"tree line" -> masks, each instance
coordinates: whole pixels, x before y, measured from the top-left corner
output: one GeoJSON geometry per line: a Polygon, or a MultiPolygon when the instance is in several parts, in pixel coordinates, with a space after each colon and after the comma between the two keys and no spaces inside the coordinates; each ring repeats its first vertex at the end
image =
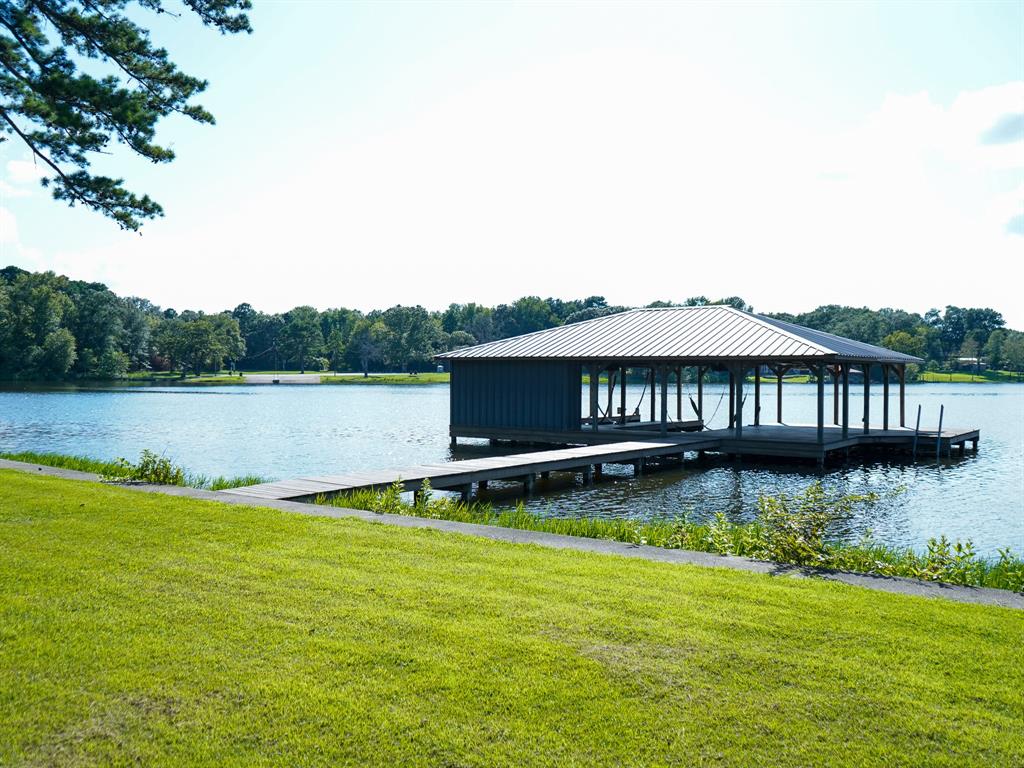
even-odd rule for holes
{"type": "MultiPolygon", "coordinates": [[[[431,369],[433,355],[449,350],[599,317],[629,308],[609,305],[600,295],[572,301],[532,296],[492,307],[474,303],[452,304],[444,311],[430,311],[420,306],[398,306],[366,312],[342,307],[323,311],[304,305],[283,313],[265,313],[244,302],[232,310],[209,314],[200,311],[164,309],[140,297],[119,297],[102,284],[73,280],[52,272],[32,273],[14,266],[0,270],[0,377],[25,379],[116,378],[132,372],[169,371],[195,374],[218,370],[422,371],[431,369]]],[[[989,367],[1024,371],[1024,333],[1007,329],[1000,313],[988,308],[948,307],[921,315],[893,309],[876,310],[830,305],[800,314],[776,314],[780,319],[919,356],[933,369],[956,367],[961,358],[984,358],[989,367]]],[[[737,296],[714,300],[699,295],[680,302],[658,301],[647,306],[726,304],[752,312],[752,308],[737,296]]]]}

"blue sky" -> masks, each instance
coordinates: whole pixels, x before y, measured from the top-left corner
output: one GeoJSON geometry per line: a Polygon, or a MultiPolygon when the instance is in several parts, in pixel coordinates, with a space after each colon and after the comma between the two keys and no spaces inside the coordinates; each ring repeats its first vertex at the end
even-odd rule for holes
{"type": "Polygon", "coordinates": [[[255,2],[253,36],[224,38],[185,18],[158,20],[153,33],[183,67],[212,81],[201,100],[219,119],[215,128],[167,119],[160,134],[179,154],[170,166],[150,166],[120,152],[95,162],[163,203],[167,215],[134,235],[91,213],[52,202],[38,186],[26,152],[11,140],[0,146],[0,261],[105,282],[120,293],[144,295],[165,306],[221,310],[245,301],[271,311],[301,304],[371,308],[411,302],[438,309],[453,301],[502,302],[530,293],[568,298],[596,294],[625,305],[695,295],[741,294],[759,310],[801,310],[829,302],[923,310],[948,303],[994,306],[1024,329],[1017,286],[1024,240],[1024,137],[1014,116],[1024,114],[1024,3],[747,4],[580,4],[255,2]]]}

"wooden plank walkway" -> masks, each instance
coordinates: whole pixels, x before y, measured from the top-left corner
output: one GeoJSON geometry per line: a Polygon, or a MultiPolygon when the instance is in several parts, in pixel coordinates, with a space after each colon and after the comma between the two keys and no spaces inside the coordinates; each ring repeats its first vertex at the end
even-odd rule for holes
{"type": "MultiPolygon", "coordinates": [[[[459,490],[468,497],[474,483],[483,484],[493,480],[520,480],[530,491],[537,476],[556,471],[582,471],[588,475],[603,464],[633,463],[639,472],[645,459],[681,455],[687,452],[705,451],[739,455],[810,459],[822,464],[829,453],[860,447],[891,447],[909,450],[914,440],[914,430],[905,428],[850,430],[845,438],[840,427],[829,425],[823,430],[823,440],[818,442],[816,425],[773,425],[744,426],[740,437],[728,429],[672,433],[655,437],[641,430],[623,429],[558,433],[554,441],[545,433],[537,433],[532,436],[536,441],[589,443],[581,445],[509,455],[418,465],[401,469],[360,471],[338,475],[323,475],[285,480],[226,490],[221,492],[257,499],[304,500],[359,490],[384,489],[400,481],[405,491],[416,491],[427,481],[433,489],[459,490]]],[[[947,428],[940,435],[934,430],[921,430],[917,436],[918,457],[936,456],[936,448],[948,456],[956,446],[962,455],[968,442],[977,448],[979,430],[947,428]]]]}
{"type": "Polygon", "coordinates": [[[704,450],[717,444],[718,438],[703,436],[699,433],[690,433],[668,440],[621,441],[610,445],[590,445],[433,464],[424,464],[397,470],[364,471],[345,474],[308,477],[230,489],[222,492],[262,499],[300,500],[364,489],[382,489],[400,481],[406,491],[417,491],[427,479],[432,488],[464,490],[471,484],[496,480],[521,480],[529,486],[538,474],[555,471],[589,471],[593,466],[608,463],[630,463],[649,458],[678,455],[688,451],[704,450]]]}

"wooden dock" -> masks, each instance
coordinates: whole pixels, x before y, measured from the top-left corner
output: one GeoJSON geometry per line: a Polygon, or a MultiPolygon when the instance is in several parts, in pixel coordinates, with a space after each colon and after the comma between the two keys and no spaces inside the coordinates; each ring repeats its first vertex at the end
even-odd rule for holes
{"type": "Polygon", "coordinates": [[[645,429],[584,430],[571,433],[523,433],[507,438],[525,442],[582,443],[548,450],[421,465],[406,468],[303,477],[226,490],[221,492],[260,499],[310,501],[321,495],[328,496],[360,490],[382,490],[399,481],[405,491],[417,491],[428,481],[433,489],[458,491],[468,499],[475,483],[483,490],[489,481],[520,481],[529,493],[538,476],[545,477],[551,472],[581,472],[586,480],[600,473],[603,464],[632,464],[636,473],[642,472],[647,459],[684,456],[688,452],[715,452],[730,455],[807,459],[823,464],[828,454],[856,449],[869,450],[881,448],[916,452],[918,458],[949,456],[957,448],[962,456],[969,442],[976,450],[980,432],[975,429],[944,429],[940,432],[899,428],[848,431],[845,437],[840,426],[825,427],[822,441],[818,441],[816,425],[775,425],[745,426],[741,437],[727,429],[672,433],[653,438],[645,429]]]}
{"type": "Polygon", "coordinates": [[[644,459],[678,455],[688,451],[703,450],[717,444],[716,438],[699,439],[699,434],[695,434],[685,441],[674,440],[621,441],[611,445],[587,445],[526,453],[413,466],[406,469],[359,472],[340,475],[314,476],[231,489],[222,492],[262,499],[311,500],[320,495],[331,495],[365,489],[384,489],[397,482],[401,482],[405,491],[417,491],[427,480],[433,489],[457,490],[468,496],[474,483],[486,485],[489,480],[520,480],[528,492],[538,476],[557,471],[580,471],[586,476],[599,472],[602,464],[633,464],[638,471],[642,471],[644,459]]]}

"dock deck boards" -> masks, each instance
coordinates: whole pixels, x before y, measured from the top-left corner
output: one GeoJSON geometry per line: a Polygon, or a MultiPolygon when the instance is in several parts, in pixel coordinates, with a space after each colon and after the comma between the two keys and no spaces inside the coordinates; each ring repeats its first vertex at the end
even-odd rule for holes
{"type": "MultiPolygon", "coordinates": [[[[421,464],[401,469],[356,471],[351,473],[303,477],[226,490],[221,492],[261,499],[300,500],[364,489],[381,489],[401,481],[405,490],[416,491],[427,481],[436,489],[464,489],[474,483],[527,478],[543,472],[584,470],[596,464],[625,463],[651,458],[680,455],[692,451],[716,451],[730,454],[822,459],[830,452],[861,446],[909,447],[914,438],[914,430],[905,428],[850,430],[845,438],[840,426],[825,426],[822,442],[818,442],[816,425],[772,424],[757,426],[744,426],[740,438],[730,429],[670,433],[654,437],[647,431],[616,428],[564,433],[534,433],[513,439],[573,443],[567,447],[501,456],[492,456],[442,463],[421,464]]],[[[935,430],[917,432],[918,450],[936,452],[936,442],[947,450],[978,439],[979,430],[944,428],[940,436],[935,430]]]]}

